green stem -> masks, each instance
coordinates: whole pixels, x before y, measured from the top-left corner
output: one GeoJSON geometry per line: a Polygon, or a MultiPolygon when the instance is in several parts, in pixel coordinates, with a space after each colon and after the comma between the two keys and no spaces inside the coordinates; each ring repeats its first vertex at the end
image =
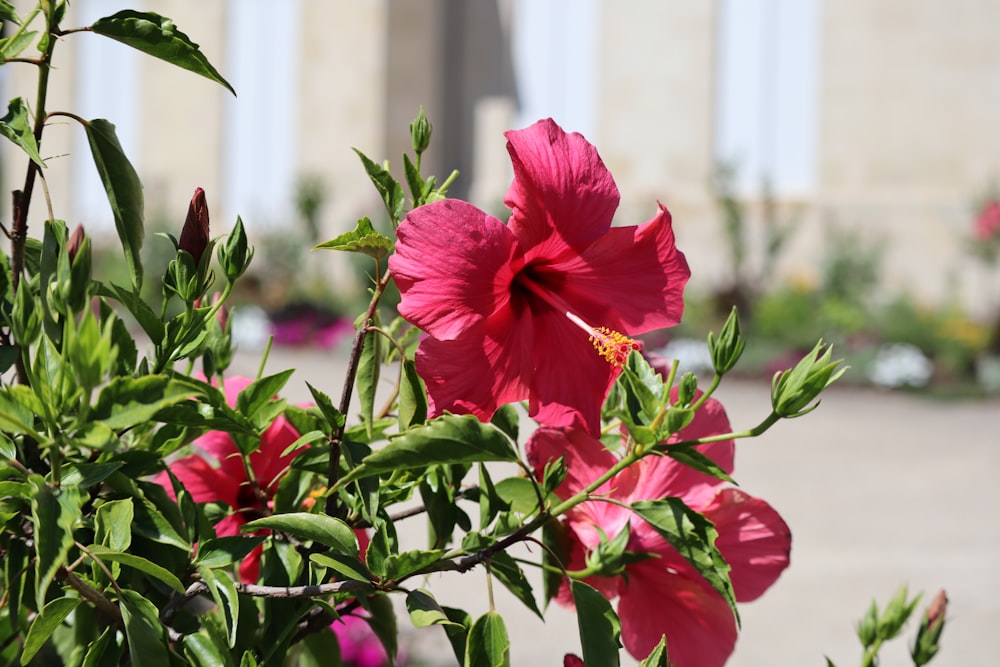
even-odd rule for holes
{"type": "Polygon", "coordinates": [[[692,406],[692,410],[696,412],[711,396],[719,386],[723,376],[717,373],[714,375],[710,385],[697,400],[692,406]]]}
{"type": "Polygon", "coordinates": [[[876,662],[880,648],[883,642],[882,638],[876,638],[873,644],[867,648],[862,658],[861,667],[873,667],[877,664],[876,662]]]}

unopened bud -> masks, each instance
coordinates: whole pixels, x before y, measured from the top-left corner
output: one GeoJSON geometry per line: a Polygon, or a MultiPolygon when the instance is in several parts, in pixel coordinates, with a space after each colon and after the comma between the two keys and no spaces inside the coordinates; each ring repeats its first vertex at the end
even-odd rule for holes
{"type": "Polygon", "coordinates": [[[82,225],[77,225],[73,233],[67,243],[67,252],[71,263],[74,261],[85,238],[85,231],[82,225]]]}
{"type": "Polygon", "coordinates": [[[928,626],[933,626],[943,621],[948,603],[948,599],[945,590],[941,589],[936,595],[927,609],[926,616],[928,626]]]}
{"type": "Polygon", "coordinates": [[[728,372],[734,367],[741,356],[745,347],[745,340],[741,333],[738,312],[734,306],[717,339],[714,332],[709,332],[707,340],[709,350],[715,372],[719,375],[723,375],[728,372]]]}
{"type": "Polygon", "coordinates": [[[178,244],[178,249],[188,252],[192,257],[196,266],[200,264],[201,259],[210,241],[209,220],[209,213],[204,190],[199,187],[195,191],[191,201],[178,244]]]}
{"type": "Polygon", "coordinates": [[[249,246],[247,235],[241,219],[238,217],[235,226],[223,244],[219,248],[217,254],[219,262],[228,281],[233,282],[245,272],[249,266],[254,254],[253,248],[249,246]]]}
{"type": "Polygon", "coordinates": [[[425,114],[422,105],[415,120],[409,125],[412,146],[415,152],[419,155],[426,151],[430,143],[432,132],[432,126],[425,114]]]}
{"type": "Polygon", "coordinates": [[[930,662],[940,650],[940,641],[946,621],[945,617],[948,600],[945,592],[942,588],[937,594],[929,606],[922,620],[914,643],[911,650],[911,655],[915,667],[920,667],[930,662]]]}
{"type": "Polygon", "coordinates": [[[822,391],[844,373],[847,368],[841,367],[842,360],[831,361],[833,348],[820,341],[794,368],[776,373],[772,380],[772,404],[775,414],[783,418],[791,418],[800,416],[810,412],[818,406],[818,402],[814,402],[822,391]]]}

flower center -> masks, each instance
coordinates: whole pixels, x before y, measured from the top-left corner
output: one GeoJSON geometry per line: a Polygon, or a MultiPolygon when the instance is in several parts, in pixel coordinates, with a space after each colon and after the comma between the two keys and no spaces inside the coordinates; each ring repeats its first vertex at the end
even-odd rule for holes
{"type": "Polygon", "coordinates": [[[522,286],[564,315],[587,334],[591,343],[600,356],[615,367],[623,366],[631,350],[639,350],[639,343],[619,332],[606,327],[594,327],[570,310],[570,306],[560,297],[552,293],[539,284],[529,275],[522,273],[515,280],[518,285],[522,286]]]}

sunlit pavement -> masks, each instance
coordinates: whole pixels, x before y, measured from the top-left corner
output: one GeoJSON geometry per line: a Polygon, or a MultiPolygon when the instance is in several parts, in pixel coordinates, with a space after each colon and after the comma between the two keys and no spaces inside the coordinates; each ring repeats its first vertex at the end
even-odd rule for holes
{"type": "MultiPolygon", "coordinates": [[[[944,402],[912,395],[836,387],[825,395],[820,409],[802,418],[781,422],[760,438],[738,442],[735,478],[747,492],[766,499],[783,515],[793,532],[792,565],[761,599],[741,607],[743,629],[729,666],[744,667],[824,665],[824,654],[840,667],[857,665],[861,656],[854,625],[874,596],[883,605],[902,583],[926,595],[922,609],[939,588],[946,588],[950,602],[941,652],[932,664],[938,667],[991,666],[997,664],[1000,648],[1000,399],[944,402]]],[[[564,652],[580,652],[574,616],[557,607],[550,608],[543,623],[498,585],[495,599],[510,632],[512,665],[561,665],[564,652]]],[[[276,349],[270,354],[265,373],[297,368],[283,395],[296,403],[310,400],[306,380],[339,400],[345,369],[343,347],[330,351],[276,349]]],[[[769,412],[769,386],[766,382],[726,381],[716,395],[725,403],[735,430],[753,426],[769,412]]],[[[487,610],[486,584],[482,572],[440,575],[426,583],[441,604],[464,608],[475,617],[487,610]]],[[[428,666],[455,664],[442,630],[433,628],[416,631],[400,616],[401,640],[410,655],[428,666]]],[[[882,653],[884,667],[911,665],[907,652],[917,625],[913,619],[901,639],[887,644],[882,653]]],[[[411,549],[423,546],[424,524],[413,518],[400,533],[411,549]]],[[[253,376],[259,364],[259,352],[239,354],[231,371],[253,376]]]]}

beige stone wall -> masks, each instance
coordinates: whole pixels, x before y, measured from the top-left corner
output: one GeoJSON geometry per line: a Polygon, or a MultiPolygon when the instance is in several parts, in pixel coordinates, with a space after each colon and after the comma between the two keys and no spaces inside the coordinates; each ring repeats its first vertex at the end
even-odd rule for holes
{"type": "MultiPolygon", "coordinates": [[[[888,292],[907,289],[928,300],[956,297],[981,312],[1000,289],[962,250],[972,219],[972,202],[990,183],[1000,183],[1000,45],[993,28],[1000,23],[1000,4],[971,0],[943,3],[933,0],[821,1],[817,178],[814,191],[789,205],[803,207],[802,225],[779,269],[783,277],[813,275],[829,228],[857,229],[886,246],[884,275],[888,292]]],[[[330,237],[351,227],[358,215],[379,215],[378,201],[350,148],[358,147],[377,160],[389,157],[400,174],[400,152],[408,147],[407,125],[420,103],[425,106],[437,130],[427,166],[440,174],[454,165],[464,168],[459,188],[485,207],[495,206],[510,181],[501,133],[513,115],[517,83],[510,79],[509,2],[482,0],[471,7],[453,0],[414,3],[407,0],[301,0],[296,152],[302,174],[318,175],[330,193],[321,220],[330,237]]],[[[659,198],[673,211],[679,241],[695,270],[694,286],[717,286],[727,274],[719,214],[709,188],[713,167],[717,2],[600,1],[594,141],[624,195],[618,221],[627,225],[649,218],[659,198]]],[[[194,184],[216,193],[223,185],[222,156],[227,92],[216,84],[156,60],[140,57],[139,97],[142,126],[134,163],[145,185],[147,216],[181,216],[194,184]]],[[[225,75],[227,68],[224,38],[230,3],[164,0],[135,3],[174,18],[225,75]]],[[[66,156],[79,129],[63,118],[47,129],[43,146],[55,212],[73,222],[72,163],[66,156]]],[[[58,46],[49,107],[74,109],[73,43],[92,35],[71,35],[58,46]]],[[[18,65],[4,67],[6,94],[34,97],[34,68],[18,65]]],[[[25,160],[7,142],[0,142],[6,193],[21,184],[25,160]]],[[[32,205],[34,221],[45,217],[40,188],[32,205]]],[[[0,211],[10,211],[6,194],[0,211]]]]}

